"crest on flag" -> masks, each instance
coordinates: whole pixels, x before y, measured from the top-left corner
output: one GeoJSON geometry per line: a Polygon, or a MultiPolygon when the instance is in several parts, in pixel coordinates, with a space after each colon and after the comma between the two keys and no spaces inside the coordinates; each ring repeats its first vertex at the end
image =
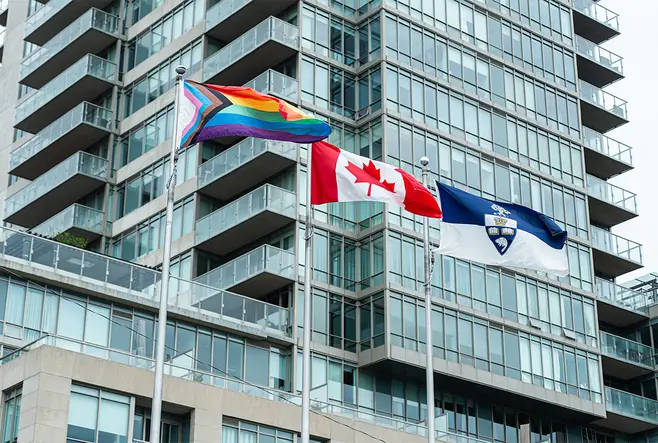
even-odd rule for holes
{"type": "Polygon", "coordinates": [[[492,204],[491,208],[494,214],[485,214],[485,229],[489,239],[493,244],[500,255],[504,255],[509,249],[517,234],[517,222],[509,217],[512,213],[498,204],[492,204]]]}

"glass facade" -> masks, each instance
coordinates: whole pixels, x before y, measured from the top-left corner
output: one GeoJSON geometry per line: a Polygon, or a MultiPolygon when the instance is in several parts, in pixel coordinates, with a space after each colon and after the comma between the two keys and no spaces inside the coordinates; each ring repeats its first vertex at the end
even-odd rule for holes
{"type": "Polygon", "coordinates": [[[2,443],[17,443],[18,439],[18,433],[20,417],[22,393],[22,387],[17,387],[5,393],[4,394],[2,413],[2,425],[0,429],[2,437],[2,443]]]}

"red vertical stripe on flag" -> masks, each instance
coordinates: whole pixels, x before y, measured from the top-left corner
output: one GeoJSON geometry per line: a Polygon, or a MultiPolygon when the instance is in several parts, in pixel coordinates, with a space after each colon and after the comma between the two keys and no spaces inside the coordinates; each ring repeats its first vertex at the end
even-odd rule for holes
{"type": "Polygon", "coordinates": [[[338,190],[336,174],[336,167],[338,158],[340,153],[340,149],[325,142],[317,142],[312,144],[311,187],[311,204],[318,205],[338,201],[338,190]]]}
{"type": "Polygon", "coordinates": [[[437,200],[430,191],[411,175],[402,169],[397,169],[403,179],[405,187],[405,192],[404,209],[417,215],[435,218],[442,218],[442,213],[437,200]]]}

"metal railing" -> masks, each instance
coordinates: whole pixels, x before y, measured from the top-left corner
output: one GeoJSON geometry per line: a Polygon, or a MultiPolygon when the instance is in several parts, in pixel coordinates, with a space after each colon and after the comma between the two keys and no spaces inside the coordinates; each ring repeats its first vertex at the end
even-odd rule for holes
{"type": "Polygon", "coordinates": [[[111,129],[113,114],[111,110],[96,105],[88,102],[83,102],[49,125],[17,149],[11,152],[10,159],[10,171],[36,155],[62,136],[75,127],[83,123],[92,125],[109,131],[111,129]]]}
{"type": "Polygon", "coordinates": [[[649,367],[653,367],[653,352],[652,347],[602,331],[600,333],[600,346],[602,354],[614,358],[649,367]]]}
{"type": "Polygon", "coordinates": [[[597,277],[596,280],[596,292],[597,298],[604,300],[629,310],[637,311],[647,316],[647,309],[649,302],[646,293],[627,288],[610,281],[597,277]]]}
{"type": "Polygon", "coordinates": [[[658,424],[658,401],[636,395],[606,386],[605,388],[606,410],[647,422],[658,424]]]}
{"type": "Polygon", "coordinates": [[[269,94],[294,103],[298,103],[298,83],[296,79],[285,75],[271,69],[269,69],[244,85],[264,94],[269,94]]]}
{"type": "Polygon", "coordinates": [[[296,214],[296,195],[292,192],[280,188],[270,184],[262,186],[200,219],[196,223],[195,230],[196,244],[205,241],[230,229],[264,211],[271,211],[294,219],[296,214]]]}
{"type": "Polygon", "coordinates": [[[219,73],[269,40],[273,40],[295,49],[299,48],[299,28],[275,17],[270,17],[265,20],[248,31],[226,46],[204,60],[203,67],[203,75],[204,79],[208,79],[219,73]]]}
{"type": "Polygon", "coordinates": [[[47,42],[45,45],[28,55],[21,63],[20,77],[24,78],[41,66],[64,48],[77,39],[88,30],[92,28],[117,36],[118,32],[119,17],[94,8],[92,8],[47,42]]]}
{"type": "Polygon", "coordinates": [[[201,188],[235,170],[262,154],[266,152],[270,152],[292,160],[296,160],[297,149],[297,145],[291,143],[252,138],[251,137],[221,153],[199,166],[197,175],[198,179],[198,187],[201,188]]]}
{"type": "Polygon", "coordinates": [[[92,54],[88,54],[72,65],[40,89],[35,91],[16,107],[16,121],[20,122],[50,101],[85,76],[90,75],[107,81],[111,81],[115,78],[116,64],[92,54]]]}
{"type": "Polygon", "coordinates": [[[642,262],[642,246],[638,243],[629,240],[605,230],[591,225],[590,229],[592,246],[595,248],[634,262],[641,264],[642,262]]]}
{"type": "Polygon", "coordinates": [[[17,192],[8,197],[5,201],[5,217],[15,213],[30,204],[35,200],[45,195],[56,187],[75,175],[82,174],[94,177],[100,180],[106,180],[109,163],[106,159],[84,152],[79,151],[44,174],[39,177],[17,192]]]}
{"type": "Polygon", "coordinates": [[[638,208],[636,194],[623,189],[608,182],[587,174],[587,182],[588,194],[593,197],[634,213],[637,214],[638,208]]]}
{"type": "Polygon", "coordinates": [[[581,99],[598,107],[616,115],[624,119],[628,119],[627,112],[627,102],[601,89],[582,80],[579,80],[579,94],[581,99]]]}
{"type": "Polygon", "coordinates": [[[619,25],[618,14],[606,8],[595,1],[591,0],[574,0],[573,5],[574,9],[619,32],[619,25]]]}
{"type": "MultiPolygon", "coordinates": [[[[71,278],[73,282],[80,280],[81,284],[92,284],[123,294],[128,294],[154,302],[159,302],[161,279],[161,272],[96,253],[80,249],[54,241],[0,226],[0,258],[15,263],[60,274],[71,278]]],[[[197,282],[171,277],[169,304],[189,312],[194,312],[229,323],[244,324],[263,329],[277,331],[287,336],[292,335],[289,309],[203,285],[197,282]],[[204,300],[214,296],[232,301],[228,305],[237,309],[224,309],[220,312],[201,308],[192,300],[204,300]]]]}
{"type": "Polygon", "coordinates": [[[576,35],[575,44],[577,54],[579,54],[595,62],[600,65],[617,72],[623,76],[623,61],[622,57],[609,51],[594,43],[580,36],[576,35]]]}
{"type": "Polygon", "coordinates": [[[75,203],[39,225],[31,230],[33,234],[52,238],[72,228],[77,228],[82,230],[96,233],[101,235],[103,231],[103,223],[104,215],[103,211],[75,203]]]}
{"type": "Polygon", "coordinates": [[[632,165],[632,148],[629,146],[615,140],[592,129],[583,126],[583,130],[582,132],[584,145],[588,148],[604,154],[605,155],[627,164],[632,165]]]}

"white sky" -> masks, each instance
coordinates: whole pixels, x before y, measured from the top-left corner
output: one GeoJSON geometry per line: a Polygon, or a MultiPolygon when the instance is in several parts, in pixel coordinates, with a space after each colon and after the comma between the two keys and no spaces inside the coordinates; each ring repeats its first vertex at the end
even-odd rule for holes
{"type": "Polygon", "coordinates": [[[627,106],[630,123],[605,134],[632,147],[633,162],[635,169],[611,180],[611,182],[637,194],[640,216],[613,228],[613,232],[643,245],[643,269],[619,278],[620,282],[651,272],[658,272],[658,94],[658,79],[655,75],[657,66],[658,26],[656,19],[658,15],[658,0],[601,0],[602,5],[619,14],[620,35],[602,44],[603,47],[622,57],[625,78],[605,88],[605,90],[628,102],[627,106]]]}

